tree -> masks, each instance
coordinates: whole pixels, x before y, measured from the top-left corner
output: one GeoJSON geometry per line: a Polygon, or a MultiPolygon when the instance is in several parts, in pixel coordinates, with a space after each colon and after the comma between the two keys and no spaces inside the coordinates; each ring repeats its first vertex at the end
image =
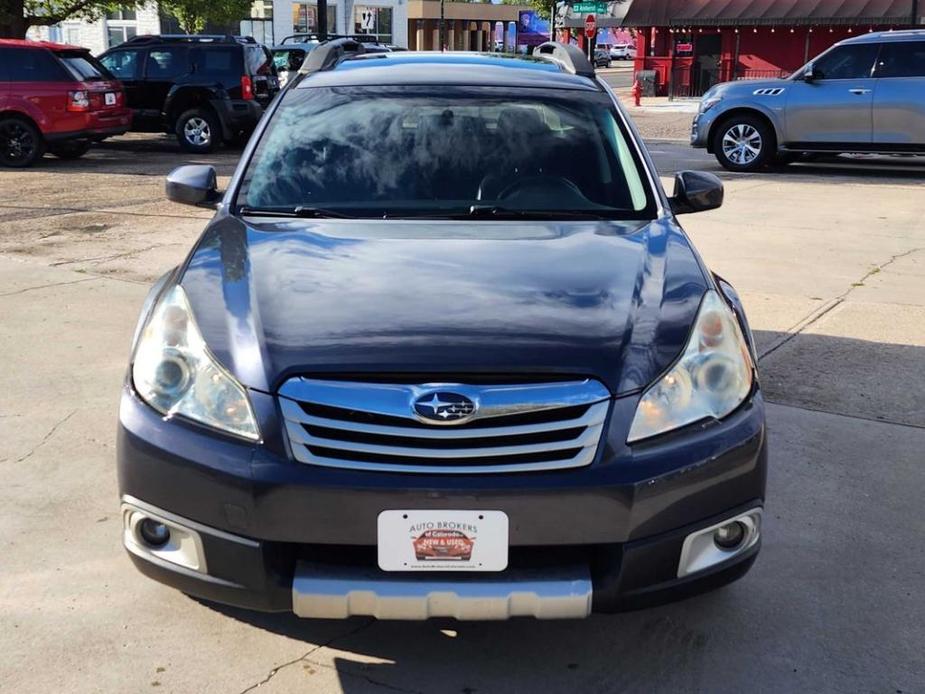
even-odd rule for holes
{"type": "Polygon", "coordinates": [[[92,19],[97,18],[108,9],[118,4],[108,0],[0,0],[0,37],[24,38],[27,30],[31,26],[48,26],[56,24],[66,19],[78,17],[92,19]]]}
{"type": "Polygon", "coordinates": [[[176,17],[183,31],[192,34],[201,32],[207,23],[222,25],[235,24],[250,15],[252,0],[161,0],[160,7],[168,11],[176,17]]]}

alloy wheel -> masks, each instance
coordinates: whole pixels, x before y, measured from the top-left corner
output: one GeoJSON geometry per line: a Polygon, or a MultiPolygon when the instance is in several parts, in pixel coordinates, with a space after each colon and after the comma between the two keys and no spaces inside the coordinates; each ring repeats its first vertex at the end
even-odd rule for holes
{"type": "Polygon", "coordinates": [[[37,146],[37,142],[29,128],[22,124],[15,121],[4,123],[0,131],[0,156],[7,162],[13,164],[26,161],[32,157],[37,146]]]}
{"type": "Polygon", "coordinates": [[[753,163],[761,153],[763,145],[762,137],[756,128],[746,123],[739,123],[731,126],[724,134],[722,142],[723,153],[730,162],[737,165],[744,166],[753,163]]]}
{"type": "Polygon", "coordinates": [[[184,136],[189,143],[196,146],[209,146],[211,139],[211,131],[210,124],[203,118],[197,116],[188,119],[184,126],[184,136]]]}

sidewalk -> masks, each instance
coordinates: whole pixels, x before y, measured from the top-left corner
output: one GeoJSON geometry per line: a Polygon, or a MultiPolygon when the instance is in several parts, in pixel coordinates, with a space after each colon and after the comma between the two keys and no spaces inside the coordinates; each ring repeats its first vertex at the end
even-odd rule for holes
{"type": "Polygon", "coordinates": [[[634,106],[631,90],[621,89],[616,92],[625,108],[637,126],[644,139],[673,140],[688,142],[692,120],[699,107],[699,100],[691,99],[669,101],[667,97],[642,97],[640,106],[634,106]]]}

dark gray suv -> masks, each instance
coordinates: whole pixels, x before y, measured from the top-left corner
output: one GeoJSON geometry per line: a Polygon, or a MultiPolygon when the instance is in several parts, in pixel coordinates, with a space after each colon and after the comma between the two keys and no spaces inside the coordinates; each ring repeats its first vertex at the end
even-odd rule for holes
{"type": "Polygon", "coordinates": [[[860,152],[925,154],[925,30],[868,33],[840,42],[786,79],[732,82],[716,85],[705,94],[693,123],[690,141],[694,147],[707,148],[725,168],[735,171],[752,171],[771,163],[786,163],[806,152],[860,152]]]}

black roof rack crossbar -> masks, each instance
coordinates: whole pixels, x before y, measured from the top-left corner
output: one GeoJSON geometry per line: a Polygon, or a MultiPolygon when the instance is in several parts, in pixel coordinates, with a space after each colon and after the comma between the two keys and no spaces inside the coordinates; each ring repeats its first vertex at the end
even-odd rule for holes
{"type": "Polygon", "coordinates": [[[135,36],[129,39],[124,43],[129,44],[159,43],[158,42],[168,43],[172,42],[177,43],[248,43],[254,41],[244,37],[236,37],[231,35],[183,34],[147,34],[135,36]]]}
{"type": "Polygon", "coordinates": [[[299,71],[301,75],[333,69],[336,65],[344,60],[354,57],[365,52],[363,43],[350,38],[343,38],[321,43],[309,53],[299,71]]]}
{"type": "Polygon", "coordinates": [[[541,60],[558,64],[567,71],[573,74],[591,78],[595,77],[595,69],[582,50],[576,46],[552,41],[548,41],[534,48],[533,56],[541,60]]]}

